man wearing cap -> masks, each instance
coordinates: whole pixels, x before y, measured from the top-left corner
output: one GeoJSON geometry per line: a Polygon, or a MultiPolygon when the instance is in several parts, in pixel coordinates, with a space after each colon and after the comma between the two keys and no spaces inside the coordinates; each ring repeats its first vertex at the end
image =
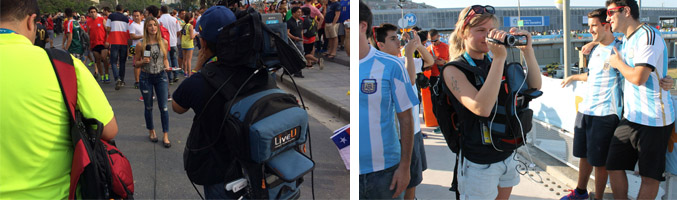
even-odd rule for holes
{"type": "MultiPolygon", "coordinates": [[[[219,129],[224,115],[222,107],[228,100],[222,95],[215,95],[211,102],[207,104],[209,96],[215,92],[215,88],[211,87],[205,79],[205,75],[198,71],[180,84],[173,94],[172,106],[175,113],[183,114],[192,108],[196,117],[201,117],[193,123],[200,123],[198,130],[190,130],[191,134],[196,133],[206,137],[220,135],[219,129]]],[[[199,40],[203,48],[199,50],[196,71],[208,64],[213,63],[218,65],[218,69],[225,72],[215,74],[233,74],[230,83],[239,88],[254,70],[250,68],[230,66],[224,63],[219,63],[217,56],[229,56],[221,52],[217,47],[220,32],[224,27],[237,20],[231,10],[223,6],[213,6],[204,12],[195,29],[200,32],[201,36],[199,40]]],[[[204,185],[205,199],[236,199],[239,195],[224,189],[225,184],[242,177],[240,170],[227,170],[235,167],[232,163],[234,156],[224,148],[214,148],[214,150],[208,153],[212,160],[205,160],[203,164],[198,161],[186,164],[189,179],[197,184],[204,185]],[[191,171],[197,166],[204,166],[197,172],[191,171]],[[213,165],[204,164],[210,162],[217,163],[213,165]]],[[[267,85],[268,73],[258,73],[246,84],[255,84],[254,89],[259,85],[267,85]]],[[[226,137],[212,137],[221,139],[217,143],[226,145],[226,137]]]]}

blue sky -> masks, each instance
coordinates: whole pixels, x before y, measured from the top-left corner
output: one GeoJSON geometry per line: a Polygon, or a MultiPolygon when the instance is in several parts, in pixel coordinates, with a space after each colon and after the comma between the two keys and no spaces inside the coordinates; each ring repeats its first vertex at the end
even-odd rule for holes
{"type": "MultiPolygon", "coordinates": [[[[412,0],[415,2],[420,3],[425,2],[426,4],[434,6],[438,8],[459,8],[477,4],[484,5],[491,5],[497,7],[516,7],[519,1],[515,0],[473,0],[469,1],[461,0],[412,0]]],[[[673,0],[641,0],[642,7],[677,7],[673,0]],[[668,3],[671,1],[672,4],[668,3]]],[[[570,0],[570,6],[604,6],[606,0],[570,0]]],[[[521,6],[555,6],[555,0],[520,0],[521,6]]]]}

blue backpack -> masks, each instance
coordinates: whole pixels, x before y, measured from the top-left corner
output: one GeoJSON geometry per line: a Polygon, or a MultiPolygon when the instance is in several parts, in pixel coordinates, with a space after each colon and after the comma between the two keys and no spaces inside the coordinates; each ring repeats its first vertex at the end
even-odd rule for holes
{"type": "Polygon", "coordinates": [[[227,186],[227,193],[248,199],[297,199],[300,195],[299,187],[303,180],[303,176],[313,170],[315,165],[313,161],[303,153],[308,136],[308,113],[299,105],[295,96],[276,87],[274,79],[264,70],[255,70],[244,68],[237,69],[252,74],[248,77],[238,77],[230,70],[226,70],[222,64],[210,63],[203,68],[201,72],[211,88],[216,89],[209,99],[220,96],[222,104],[206,105],[201,113],[210,112],[229,113],[215,123],[206,121],[215,119],[206,119],[196,115],[187,141],[184,153],[184,167],[191,182],[203,185],[225,182],[227,186]]]}

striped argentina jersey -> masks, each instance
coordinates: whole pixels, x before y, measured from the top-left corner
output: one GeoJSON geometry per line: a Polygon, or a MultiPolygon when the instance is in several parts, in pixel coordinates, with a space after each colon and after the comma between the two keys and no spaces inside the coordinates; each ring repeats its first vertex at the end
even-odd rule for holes
{"type": "Polygon", "coordinates": [[[587,93],[583,101],[579,107],[580,112],[583,114],[593,116],[605,116],[615,114],[621,119],[622,103],[621,93],[622,84],[624,80],[617,69],[608,66],[608,59],[614,47],[620,50],[621,41],[615,40],[607,46],[601,44],[597,46],[591,54],[590,60],[588,66],[589,70],[587,82],[588,86],[587,93]]]}
{"type": "Polygon", "coordinates": [[[366,57],[360,60],[359,71],[360,90],[359,93],[359,151],[360,175],[383,170],[393,166],[400,162],[400,144],[398,136],[398,132],[394,130],[396,117],[393,110],[399,113],[411,108],[419,103],[417,96],[411,85],[411,83],[403,63],[399,58],[387,54],[370,47],[370,51],[366,57]]]}
{"type": "Polygon", "coordinates": [[[626,80],[623,87],[624,97],[624,117],[632,122],[648,126],[659,127],[666,126],[673,123],[675,118],[670,92],[661,89],[659,85],[659,80],[667,74],[667,51],[665,43],[659,32],[651,26],[644,24],[634,32],[623,39],[623,48],[621,52],[622,57],[627,64],[632,67],[641,66],[652,68],[652,71],[647,81],[643,84],[639,86],[633,84],[626,80]]]}

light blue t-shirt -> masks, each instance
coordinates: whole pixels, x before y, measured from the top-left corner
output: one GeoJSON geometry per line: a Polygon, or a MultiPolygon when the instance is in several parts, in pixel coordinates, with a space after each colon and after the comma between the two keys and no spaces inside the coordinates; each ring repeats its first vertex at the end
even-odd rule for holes
{"type": "Polygon", "coordinates": [[[620,49],[621,41],[615,40],[607,46],[601,44],[597,46],[591,54],[590,60],[588,65],[589,71],[587,82],[588,84],[587,94],[583,101],[579,107],[579,111],[583,114],[593,116],[605,116],[614,114],[621,118],[622,105],[621,90],[624,79],[618,70],[609,66],[608,59],[611,54],[614,46],[620,49]]]}
{"type": "Polygon", "coordinates": [[[633,84],[626,80],[623,87],[624,108],[625,110],[623,117],[632,122],[648,126],[657,127],[662,127],[672,124],[675,120],[673,107],[670,92],[661,89],[659,85],[659,80],[667,74],[667,49],[665,43],[658,30],[648,25],[644,24],[633,33],[623,38],[623,44],[622,57],[627,65],[634,67],[642,65],[653,69],[646,83],[638,86],[633,84]]]}
{"type": "Polygon", "coordinates": [[[403,63],[399,58],[382,52],[370,46],[370,51],[366,57],[360,60],[359,69],[359,79],[360,83],[359,100],[359,142],[360,148],[359,152],[360,170],[360,175],[383,170],[393,166],[400,162],[400,144],[397,131],[394,124],[396,117],[392,111],[394,110],[398,113],[408,110],[419,103],[416,92],[412,88],[410,80],[403,63]]]}

